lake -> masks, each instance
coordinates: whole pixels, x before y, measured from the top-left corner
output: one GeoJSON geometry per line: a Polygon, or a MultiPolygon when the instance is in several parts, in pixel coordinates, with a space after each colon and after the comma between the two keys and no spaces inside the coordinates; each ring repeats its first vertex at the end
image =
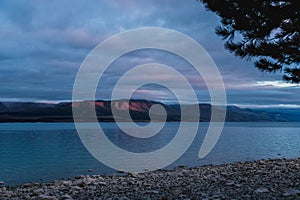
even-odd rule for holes
{"type": "MultiPolygon", "coordinates": [[[[27,182],[50,181],[56,179],[60,179],[77,176],[83,174],[112,174],[117,172],[101,163],[92,156],[88,152],[80,140],[73,123],[2,123],[0,126],[0,180],[10,185],[21,184],[27,182]],[[92,173],[87,170],[93,169],[92,173]]],[[[226,123],[221,136],[215,147],[205,159],[198,159],[198,153],[209,123],[201,123],[196,138],[183,156],[166,168],[171,169],[179,165],[192,166],[227,163],[241,161],[249,161],[261,159],[276,158],[293,158],[300,157],[300,123],[238,123],[226,123]]],[[[167,122],[161,132],[156,135],[149,138],[135,138],[125,134],[117,127],[115,123],[101,123],[101,126],[107,136],[113,143],[122,148],[135,153],[153,151],[166,145],[174,137],[180,122],[167,122]]],[[[143,126],[147,124],[140,122],[139,125],[143,126]]],[[[190,122],[191,126],[195,123],[190,122]]],[[[113,160],[113,152],[111,156],[113,160]]]]}

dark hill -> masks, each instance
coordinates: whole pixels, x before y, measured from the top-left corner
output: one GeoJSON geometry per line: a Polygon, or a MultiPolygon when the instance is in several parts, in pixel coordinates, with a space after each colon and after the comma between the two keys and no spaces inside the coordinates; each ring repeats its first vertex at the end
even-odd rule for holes
{"type": "MultiPolygon", "coordinates": [[[[64,102],[56,104],[25,102],[0,102],[0,122],[69,122],[73,121],[72,111],[72,107],[79,108],[83,110],[93,108],[94,105],[97,115],[99,121],[114,121],[112,115],[111,106],[119,112],[120,116],[114,116],[123,121],[122,112],[129,111],[133,120],[138,121],[149,121],[149,115],[148,111],[152,105],[159,104],[164,107],[167,113],[167,121],[180,121],[181,117],[180,112],[180,106],[177,104],[168,105],[153,101],[143,100],[130,100],[130,102],[123,100],[106,101],[102,100],[98,100],[96,101],[64,102]]],[[[269,112],[262,110],[243,109],[235,106],[227,106],[227,112],[226,121],[235,122],[273,122],[290,121],[282,115],[273,112],[269,112]]],[[[199,104],[200,112],[200,121],[206,122],[210,121],[210,117],[212,108],[222,111],[224,107],[212,106],[209,104],[199,104]]],[[[194,112],[196,105],[181,105],[192,112],[194,112]]],[[[89,118],[83,118],[82,121],[90,121],[89,118]]],[[[155,115],[159,115],[162,113],[158,111],[155,115]]]]}

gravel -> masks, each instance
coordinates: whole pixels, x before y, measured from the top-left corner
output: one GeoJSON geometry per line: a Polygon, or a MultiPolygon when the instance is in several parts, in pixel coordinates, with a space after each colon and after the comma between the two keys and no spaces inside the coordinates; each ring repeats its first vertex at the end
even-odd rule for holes
{"type": "Polygon", "coordinates": [[[48,200],[94,199],[119,199],[123,200],[132,199],[265,199],[300,199],[300,158],[297,159],[285,159],[263,160],[251,162],[240,162],[231,164],[211,165],[190,168],[180,167],[173,170],[158,170],[153,172],[137,173],[125,173],[121,175],[113,175],[109,176],[105,175],[80,176],[70,180],[55,181],[47,183],[28,183],[16,186],[7,186],[0,181],[0,199],[25,199],[48,200]]]}

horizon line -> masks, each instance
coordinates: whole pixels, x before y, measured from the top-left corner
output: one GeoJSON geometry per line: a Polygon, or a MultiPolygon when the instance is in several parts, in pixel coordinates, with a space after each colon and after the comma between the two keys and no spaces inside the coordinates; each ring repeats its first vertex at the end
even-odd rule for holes
{"type": "MultiPolygon", "coordinates": [[[[14,98],[10,99],[1,99],[0,97],[0,102],[3,103],[40,103],[53,104],[57,104],[67,102],[71,102],[92,101],[111,101],[124,100],[128,100],[126,99],[103,99],[87,100],[89,99],[83,100],[47,100],[27,99],[18,99],[14,98]]],[[[258,104],[238,103],[228,103],[227,106],[236,106],[242,108],[292,108],[299,108],[300,110],[300,105],[294,104],[281,104],[283,103],[275,104],[258,104]]],[[[160,100],[152,99],[154,100],[148,99],[137,98],[135,99],[129,99],[132,100],[136,100],[153,101],[165,104],[179,104],[179,102],[178,101],[170,100],[160,100]]],[[[209,102],[191,102],[187,101],[183,103],[186,104],[208,104],[213,105],[209,102]]]]}

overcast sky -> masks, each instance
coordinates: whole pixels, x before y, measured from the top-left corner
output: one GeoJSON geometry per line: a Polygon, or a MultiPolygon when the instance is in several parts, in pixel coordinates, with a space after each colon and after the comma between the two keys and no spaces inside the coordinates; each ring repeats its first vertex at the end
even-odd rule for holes
{"type": "MultiPolygon", "coordinates": [[[[0,101],[54,101],[71,100],[74,80],[80,65],[91,50],[102,41],[115,34],[135,28],[148,27],[160,27],[172,29],[184,33],[202,45],[213,59],[222,75],[226,88],[228,103],[243,106],[287,106],[291,107],[300,106],[300,99],[299,86],[281,82],[281,74],[264,74],[255,69],[252,63],[235,57],[223,48],[223,41],[214,32],[215,27],[219,24],[219,18],[214,14],[205,10],[202,4],[194,0],[104,0],[53,0],[49,1],[17,0],[0,0],[0,7],[0,101]]],[[[170,53],[152,50],[144,50],[121,57],[112,64],[99,84],[96,97],[109,100],[114,85],[123,72],[137,65],[153,62],[166,64],[173,67],[189,78],[198,96],[199,102],[210,102],[209,96],[204,83],[200,78],[195,77],[191,66],[183,60],[170,53]]],[[[174,95],[164,88],[156,85],[146,85],[138,90],[134,97],[168,101],[174,101],[174,95]]],[[[167,73],[158,75],[168,77],[167,73]]]]}

